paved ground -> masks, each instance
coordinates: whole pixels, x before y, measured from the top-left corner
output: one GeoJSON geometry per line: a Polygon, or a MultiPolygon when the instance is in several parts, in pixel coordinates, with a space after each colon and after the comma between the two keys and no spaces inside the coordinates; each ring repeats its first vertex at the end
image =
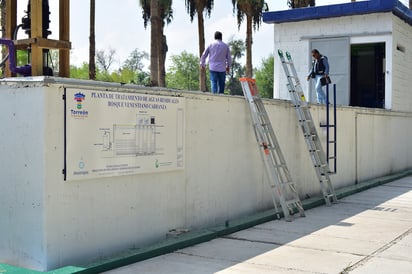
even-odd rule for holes
{"type": "Polygon", "coordinates": [[[142,273],[177,273],[181,274],[220,273],[355,273],[369,274],[388,273],[400,274],[405,273],[412,274],[412,177],[406,177],[387,184],[341,199],[339,203],[330,207],[322,206],[306,211],[307,218],[297,217],[292,223],[281,220],[272,221],[230,235],[164,255],[106,272],[111,274],[142,273]]]}

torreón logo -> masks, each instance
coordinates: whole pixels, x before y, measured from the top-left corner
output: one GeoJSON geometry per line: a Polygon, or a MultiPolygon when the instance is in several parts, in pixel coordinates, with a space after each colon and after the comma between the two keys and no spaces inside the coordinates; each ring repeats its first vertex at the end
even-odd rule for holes
{"type": "Polygon", "coordinates": [[[74,95],[74,99],[77,103],[76,107],[78,108],[76,109],[80,109],[78,110],[82,109],[82,103],[85,99],[86,96],[83,94],[79,92],[74,95]]]}
{"type": "Polygon", "coordinates": [[[74,101],[76,101],[76,110],[72,109],[70,110],[71,114],[72,117],[77,118],[84,118],[88,117],[88,111],[83,108],[83,101],[85,101],[86,95],[80,92],[74,94],[74,101]]]}

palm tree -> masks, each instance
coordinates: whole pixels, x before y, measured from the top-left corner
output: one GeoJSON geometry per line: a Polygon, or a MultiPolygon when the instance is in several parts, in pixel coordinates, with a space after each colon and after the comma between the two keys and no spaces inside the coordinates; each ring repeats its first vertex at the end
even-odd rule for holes
{"type": "MultiPolygon", "coordinates": [[[[288,4],[290,8],[299,8],[311,6],[315,6],[315,0],[288,0],[288,4]]],[[[356,0],[352,0],[353,3],[356,0]]]]}
{"type": "Polygon", "coordinates": [[[233,7],[233,11],[237,10],[237,17],[238,27],[240,30],[240,26],[244,19],[245,15],[246,15],[247,28],[246,33],[246,77],[253,77],[252,56],[252,26],[255,31],[259,28],[262,18],[262,14],[264,6],[264,0],[232,0],[233,7]]]}
{"type": "Polygon", "coordinates": [[[172,0],[140,0],[140,5],[143,11],[144,26],[146,28],[150,19],[151,29],[151,39],[150,62],[150,76],[151,86],[165,86],[165,70],[164,66],[167,49],[166,37],[163,32],[164,26],[164,19],[168,25],[173,17],[172,8],[172,0]]]}
{"type": "Polygon", "coordinates": [[[95,40],[95,0],[90,0],[90,22],[89,51],[89,79],[95,80],[96,78],[96,72],[95,53],[95,45],[96,47],[95,40]]]}
{"type": "Polygon", "coordinates": [[[159,68],[158,78],[159,86],[164,87],[167,85],[165,80],[166,76],[165,66],[166,56],[168,49],[166,35],[165,37],[164,32],[165,20],[167,24],[171,23],[173,16],[172,4],[172,0],[163,0],[159,1],[160,25],[160,30],[158,34],[159,39],[158,56],[159,57],[158,62],[158,70],[159,68]]]}
{"type": "MultiPolygon", "coordinates": [[[[199,48],[199,57],[201,56],[205,48],[204,22],[203,12],[206,11],[206,13],[210,18],[210,14],[213,7],[214,1],[212,0],[185,0],[186,8],[190,16],[192,23],[196,13],[197,15],[198,26],[199,48]]],[[[200,83],[199,87],[201,91],[206,91],[206,71],[199,68],[199,83],[200,83]]]]}

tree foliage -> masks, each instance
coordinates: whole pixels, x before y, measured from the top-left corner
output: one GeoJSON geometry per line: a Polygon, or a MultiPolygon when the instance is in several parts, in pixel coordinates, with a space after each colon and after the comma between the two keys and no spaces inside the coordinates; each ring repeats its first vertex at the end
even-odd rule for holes
{"type": "Polygon", "coordinates": [[[139,49],[134,49],[124,63],[120,70],[120,74],[123,75],[122,82],[128,83],[132,83],[144,85],[150,85],[150,74],[144,70],[144,60],[148,60],[149,56],[147,52],[138,50],[139,49]],[[128,75],[128,77],[125,76],[128,75]]]}
{"type": "Polygon", "coordinates": [[[81,67],[77,67],[73,65],[70,66],[70,78],[81,79],[89,79],[89,65],[87,62],[83,62],[80,66],[81,67]]]}
{"type": "Polygon", "coordinates": [[[272,53],[269,57],[265,58],[262,59],[262,63],[260,68],[255,71],[256,84],[258,88],[259,93],[261,98],[273,98],[273,93],[274,71],[274,56],[272,53]]]}
{"type": "Polygon", "coordinates": [[[244,55],[246,48],[245,44],[243,40],[235,40],[232,38],[227,45],[229,45],[232,57],[232,63],[231,68],[229,74],[229,79],[227,84],[227,88],[231,95],[242,95],[243,93],[241,85],[238,79],[243,76],[245,70],[244,66],[240,62],[240,60],[244,55]]]}
{"type": "Polygon", "coordinates": [[[167,83],[167,87],[176,89],[193,90],[199,90],[199,69],[198,71],[199,63],[198,58],[194,54],[184,51],[179,55],[172,55],[171,58],[172,64],[169,68],[169,71],[166,76],[167,83]]]}
{"type": "Polygon", "coordinates": [[[108,73],[110,68],[113,63],[115,59],[116,50],[111,48],[109,48],[107,52],[104,50],[98,50],[96,54],[96,61],[99,68],[105,72],[108,73]]]}
{"type": "Polygon", "coordinates": [[[130,54],[128,59],[124,62],[123,67],[124,68],[126,68],[132,71],[140,72],[143,71],[144,65],[144,60],[148,60],[149,56],[147,52],[143,51],[141,51],[138,49],[134,49],[130,54]]]}
{"type": "MultiPolygon", "coordinates": [[[[136,49],[133,50],[128,59],[124,62],[120,68],[116,70],[111,72],[107,69],[103,69],[100,65],[96,70],[96,80],[111,82],[128,83],[142,85],[150,85],[150,76],[148,72],[144,70],[144,60],[148,58],[147,52],[136,49]]],[[[85,62],[78,67],[72,65],[70,68],[70,77],[80,79],[89,79],[89,64],[85,62]]]]}

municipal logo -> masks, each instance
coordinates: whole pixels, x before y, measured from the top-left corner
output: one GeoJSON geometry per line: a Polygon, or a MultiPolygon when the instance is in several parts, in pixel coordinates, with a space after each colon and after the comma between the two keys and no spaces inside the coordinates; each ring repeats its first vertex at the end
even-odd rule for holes
{"type": "Polygon", "coordinates": [[[86,96],[82,93],[79,92],[74,95],[74,99],[77,103],[76,107],[78,108],[76,109],[82,109],[82,103],[85,99],[86,96]]]}
{"type": "Polygon", "coordinates": [[[87,118],[89,114],[88,111],[89,110],[84,109],[84,103],[86,96],[86,95],[80,92],[74,94],[74,98],[73,98],[76,103],[76,108],[74,109],[70,109],[71,116],[74,118],[78,119],[82,119],[87,118]]]}

